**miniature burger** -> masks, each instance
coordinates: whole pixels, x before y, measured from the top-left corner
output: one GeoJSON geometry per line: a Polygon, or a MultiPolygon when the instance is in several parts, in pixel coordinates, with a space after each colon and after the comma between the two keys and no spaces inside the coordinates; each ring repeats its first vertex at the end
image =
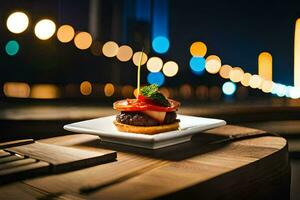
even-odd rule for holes
{"type": "Polygon", "coordinates": [[[179,121],[176,112],[181,103],[167,98],[158,90],[158,86],[154,84],[141,88],[136,99],[128,99],[117,101],[112,105],[114,109],[121,112],[117,115],[114,123],[118,130],[123,132],[127,132],[145,134],[154,134],[173,130],[177,130],[179,127],[179,121]]]}

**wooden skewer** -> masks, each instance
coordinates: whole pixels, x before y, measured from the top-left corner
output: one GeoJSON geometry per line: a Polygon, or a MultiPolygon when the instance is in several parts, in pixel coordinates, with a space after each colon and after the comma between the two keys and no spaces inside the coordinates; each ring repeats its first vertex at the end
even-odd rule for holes
{"type": "Polygon", "coordinates": [[[143,47],[139,60],[138,67],[137,82],[137,98],[139,96],[140,90],[140,71],[142,59],[144,50],[144,49],[143,47]]]}

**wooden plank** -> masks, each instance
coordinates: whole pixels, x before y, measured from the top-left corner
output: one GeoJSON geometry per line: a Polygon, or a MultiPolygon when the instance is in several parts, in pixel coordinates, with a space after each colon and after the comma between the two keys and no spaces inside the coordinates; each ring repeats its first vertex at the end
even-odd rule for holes
{"type": "Polygon", "coordinates": [[[1,164],[14,161],[23,159],[23,156],[15,155],[11,155],[9,156],[8,156],[0,158],[0,164],[1,164]]]}
{"type": "Polygon", "coordinates": [[[7,162],[0,165],[0,170],[8,169],[21,166],[24,165],[31,164],[37,162],[37,160],[35,159],[29,158],[25,158],[23,159],[10,162],[7,162]]]}
{"type": "Polygon", "coordinates": [[[46,162],[40,161],[39,162],[31,163],[32,164],[23,165],[7,169],[1,170],[0,171],[0,184],[13,181],[30,177],[32,177],[50,172],[50,164],[46,162]]]}
{"type": "Polygon", "coordinates": [[[3,157],[5,157],[11,155],[11,154],[3,150],[0,150],[0,158],[3,157]]]}
{"type": "Polygon", "coordinates": [[[30,144],[34,142],[34,140],[32,139],[25,139],[21,140],[17,140],[6,142],[0,143],[0,149],[10,148],[11,147],[23,145],[30,144]]]}
{"type": "Polygon", "coordinates": [[[83,167],[87,167],[115,160],[116,158],[116,151],[105,150],[101,153],[102,152],[96,152],[84,150],[80,150],[75,148],[65,147],[37,142],[32,144],[19,146],[6,149],[8,151],[19,154],[23,155],[50,163],[52,166],[52,172],[60,172],[68,170],[79,169],[83,167]]]}

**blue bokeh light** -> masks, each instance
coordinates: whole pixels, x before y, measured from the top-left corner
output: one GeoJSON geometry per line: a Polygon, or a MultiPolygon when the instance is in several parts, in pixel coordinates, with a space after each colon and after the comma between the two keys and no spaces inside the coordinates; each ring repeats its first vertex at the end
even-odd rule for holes
{"type": "Polygon", "coordinates": [[[165,79],[164,75],[160,72],[152,72],[148,74],[147,79],[147,80],[149,84],[157,84],[159,86],[163,85],[163,84],[165,80],[165,79]]]}
{"type": "Polygon", "coordinates": [[[162,54],[167,52],[170,46],[169,39],[167,37],[161,36],[157,36],[159,37],[155,37],[152,42],[152,47],[155,52],[162,54]]]}
{"type": "Polygon", "coordinates": [[[19,50],[19,44],[18,42],[14,40],[11,40],[6,44],[5,49],[7,54],[11,56],[13,56],[17,54],[19,50]]]}
{"type": "Polygon", "coordinates": [[[291,86],[287,86],[286,88],[285,95],[286,97],[291,98],[292,96],[293,87],[291,86]]]}
{"type": "Polygon", "coordinates": [[[230,81],[226,82],[225,82],[222,87],[222,90],[225,95],[233,95],[235,93],[236,89],[236,84],[235,84],[232,82],[228,82],[230,81]]]}
{"type": "Polygon", "coordinates": [[[277,96],[282,97],[288,92],[287,89],[288,89],[285,85],[278,83],[276,83],[273,88],[271,92],[272,94],[276,94],[277,96]]]}
{"type": "Polygon", "coordinates": [[[272,89],[271,93],[275,95],[276,93],[277,95],[278,88],[278,84],[276,83],[274,83],[274,85],[272,89]]]}
{"type": "Polygon", "coordinates": [[[190,60],[190,67],[191,69],[194,74],[199,75],[203,74],[205,70],[205,59],[202,57],[192,57],[190,60]]]}
{"type": "Polygon", "coordinates": [[[283,97],[285,95],[286,91],[286,89],[287,89],[285,85],[279,84],[278,85],[278,90],[276,94],[278,95],[276,96],[283,97]]]}

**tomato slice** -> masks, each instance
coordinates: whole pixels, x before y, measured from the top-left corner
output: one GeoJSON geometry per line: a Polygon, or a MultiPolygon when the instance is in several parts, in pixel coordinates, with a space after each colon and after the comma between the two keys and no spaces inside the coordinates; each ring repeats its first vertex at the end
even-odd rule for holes
{"type": "Polygon", "coordinates": [[[120,111],[143,111],[148,110],[166,112],[171,112],[177,110],[180,105],[180,103],[171,99],[169,99],[171,106],[165,107],[151,104],[147,102],[138,100],[139,99],[128,99],[124,100],[117,101],[113,104],[113,108],[120,111]]]}
{"type": "Polygon", "coordinates": [[[149,104],[153,104],[152,100],[142,95],[139,95],[137,99],[138,99],[138,101],[144,102],[149,104]]]}

